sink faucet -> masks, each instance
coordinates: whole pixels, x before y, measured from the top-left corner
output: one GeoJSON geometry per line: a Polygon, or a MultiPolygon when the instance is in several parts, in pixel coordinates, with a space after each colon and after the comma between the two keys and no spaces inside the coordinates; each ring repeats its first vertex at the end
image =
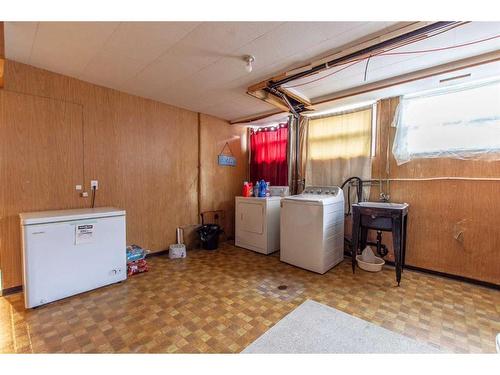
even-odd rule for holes
{"type": "Polygon", "coordinates": [[[390,195],[387,194],[383,192],[381,192],[379,196],[379,200],[383,202],[388,202],[390,198],[390,195]]]}

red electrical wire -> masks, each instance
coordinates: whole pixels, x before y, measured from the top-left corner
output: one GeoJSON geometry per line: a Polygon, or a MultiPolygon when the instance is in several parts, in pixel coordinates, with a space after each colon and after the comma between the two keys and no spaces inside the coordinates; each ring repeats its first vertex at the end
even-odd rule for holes
{"type": "MultiPolygon", "coordinates": [[[[385,52],[389,51],[423,40],[430,38],[451,30],[455,28],[463,25],[465,23],[459,23],[450,27],[444,26],[445,30],[440,30],[443,28],[436,29],[437,33],[427,36],[418,35],[409,39],[396,44],[396,45],[386,50],[381,50],[381,51],[367,57],[363,57],[335,64],[328,67],[327,70],[335,67],[344,65],[349,64],[349,66],[355,65],[355,64],[373,56],[376,56],[385,52]]],[[[283,88],[290,88],[302,86],[311,83],[315,82],[328,77],[337,73],[345,69],[344,68],[313,80],[295,85],[283,86],[283,88]]]]}
{"type": "Polygon", "coordinates": [[[310,81],[294,85],[284,86],[284,88],[292,88],[301,86],[309,84],[323,79],[338,73],[343,70],[360,62],[373,57],[384,56],[398,55],[413,54],[424,53],[437,52],[456,48],[460,48],[466,46],[480,43],[498,38],[500,38],[500,34],[495,36],[474,41],[457,45],[443,47],[439,48],[423,50],[402,52],[387,52],[414,43],[420,40],[424,40],[433,37],[450,30],[453,28],[460,26],[461,25],[456,25],[451,28],[441,31],[428,37],[423,39],[419,37],[417,40],[413,40],[397,46],[390,49],[379,52],[372,55],[347,62],[333,65],[327,69],[348,64],[350,64],[329,74],[320,77],[310,81]]]}
{"type": "Polygon", "coordinates": [[[497,39],[495,38],[500,38],[500,34],[495,36],[475,41],[451,46],[444,47],[432,49],[422,50],[413,51],[401,52],[393,52],[380,54],[386,56],[391,55],[410,54],[423,53],[441,51],[456,48],[458,48],[483,42],[490,40],[497,39]]]}
{"type": "MultiPolygon", "coordinates": [[[[451,26],[445,26],[441,28],[435,30],[434,34],[426,36],[418,35],[413,37],[408,40],[403,41],[386,50],[382,50],[369,56],[351,60],[329,66],[327,69],[348,64],[348,67],[353,65],[364,60],[369,59],[374,56],[377,56],[389,51],[406,46],[407,45],[436,36],[460,26],[468,22],[463,23],[459,23],[451,26]],[[443,31],[442,28],[446,28],[443,31]]],[[[318,81],[324,78],[328,77],[337,73],[345,69],[345,67],[336,71],[308,82],[302,83],[295,85],[285,86],[282,88],[290,88],[297,87],[318,81]]]]}
{"type": "Polygon", "coordinates": [[[295,85],[288,86],[284,87],[285,89],[298,87],[301,86],[309,84],[323,79],[338,73],[341,71],[346,69],[354,65],[359,63],[365,59],[365,58],[361,59],[356,60],[352,63],[327,75],[323,76],[320,77],[313,80],[295,85]]]}

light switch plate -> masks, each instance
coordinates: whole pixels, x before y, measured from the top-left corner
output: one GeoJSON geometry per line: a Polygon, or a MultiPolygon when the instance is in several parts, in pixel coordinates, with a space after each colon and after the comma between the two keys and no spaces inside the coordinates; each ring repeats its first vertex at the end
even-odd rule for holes
{"type": "Polygon", "coordinates": [[[75,190],[79,191],[82,190],[82,185],[75,185],[75,190]]]}

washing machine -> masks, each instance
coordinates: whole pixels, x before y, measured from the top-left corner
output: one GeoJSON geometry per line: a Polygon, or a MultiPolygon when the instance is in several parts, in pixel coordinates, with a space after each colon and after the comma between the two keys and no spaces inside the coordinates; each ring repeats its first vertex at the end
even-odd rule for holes
{"type": "Polygon", "coordinates": [[[280,227],[280,260],[295,266],[318,273],[323,274],[342,261],[344,256],[344,197],[342,189],[336,186],[311,186],[306,188],[302,194],[286,197],[281,200],[280,227]]]}

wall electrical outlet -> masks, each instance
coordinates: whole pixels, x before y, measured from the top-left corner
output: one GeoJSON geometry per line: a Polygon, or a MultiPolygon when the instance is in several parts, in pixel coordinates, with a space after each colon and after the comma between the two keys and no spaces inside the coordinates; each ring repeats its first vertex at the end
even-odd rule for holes
{"type": "Polygon", "coordinates": [[[95,187],[95,190],[98,190],[98,180],[91,180],[91,181],[90,185],[91,189],[95,187]]]}
{"type": "Polygon", "coordinates": [[[82,190],[82,185],[75,185],[75,190],[79,191],[82,190]]]}

